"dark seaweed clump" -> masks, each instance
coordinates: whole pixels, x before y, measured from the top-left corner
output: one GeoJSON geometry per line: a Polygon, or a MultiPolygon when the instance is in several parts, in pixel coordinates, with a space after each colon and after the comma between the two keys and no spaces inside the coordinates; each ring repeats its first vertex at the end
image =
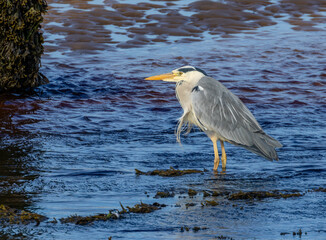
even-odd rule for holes
{"type": "Polygon", "coordinates": [[[35,87],[48,82],[47,78],[42,74],[38,72],[41,64],[40,58],[43,52],[43,38],[42,33],[39,32],[43,19],[42,14],[46,12],[47,6],[45,0],[13,0],[9,1],[5,0],[0,0],[0,92],[9,90],[26,89],[33,87],[35,87]]]}
{"type": "Polygon", "coordinates": [[[214,200],[213,200],[206,200],[205,203],[202,203],[202,206],[216,206],[220,204],[216,201],[214,200]]]}
{"type": "Polygon", "coordinates": [[[61,218],[60,221],[62,223],[74,223],[77,225],[87,225],[96,221],[107,221],[111,219],[118,219],[119,214],[110,213],[108,214],[98,214],[90,216],[82,217],[84,216],[74,215],[70,216],[66,218],[61,218]]]}
{"type": "Polygon", "coordinates": [[[152,204],[146,204],[141,202],[140,204],[136,204],[135,206],[131,207],[127,206],[125,209],[121,203],[121,206],[122,210],[120,211],[114,211],[116,212],[111,211],[107,214],[102,214],[104,213],[89,216],[85,216],[85,217],[77,215],[73,215],[65,218],[61,218],[60,221],[62,223],[73,223],[77,225],[88,225],[98,221],[106,221],[113,220],[121,218],[126,214],[135,213],[150,213],[157,210],[161,209],[162,207],[166,207],[166,205],[164,204],[160,204],[156,202],[152,204]]]}
{"type": "Polygon", "coordinates": [[[159,193],[158,191],[154,197],[155,198],[167,198],[174,197],[175,195],[172,191],[171,193],[167,191],[166,192],[164,191],[159,191],[159,193]]]}
{"type": "Polygon", "coordinates": [[[160,204],[156,202],[152,204],[146,204],[141,202],[140,204],[137,204],[133,207],[129,207],[127,206],[128,211],[129,209],[129,213],[148,213],[161,209],[162,207],[166,207],[166,205],[164,204],[160,204]]]}
{"type": "Polygon", "coordinates": [[[320,187],[319,188],[310,190],[312,192],[326,192],[326,188],[320,187]]]}
{"type": "Polygon", "coordinates": [[[20,210],[6,206],[1,204],[0,207],[0,222],[4,223],[15,224],[25,224],[36,223],[37,226],[40,222],[41,222],[47,219],[45,216],[30,212],[24,210],[20,210]]]}
{"type": "Polygon", "coordinates": [[[305,195],[302,193],[297,192],[293,193],[284,193],[276,191],[271,192],[265,191],[261,191],[243,192],[242,191],[235,193],[231,194],[228,196],[228,200],[250,200],[257,199],[259,200],[267,198],[284,198],[284,199],[292,197],[299,197],[305,195]]]}
{"type": "MultiPolygon", "coordinates": [[[[206,230],[209,228],[205,227],[201,227],[195,226],[192,228],[193,232],[197,232],[201,230],[206,230]]],[[[186,232],[190,231],[190,228],[186,226],[182,227],[180,229],[181,232],[188,231],[186,232]]]]}
{"type": "Polygon", "coordinates": [[[197,196],[197,191],[192,189],[188,189],[188,195],[191,197],[195,196],[196,194],[197,196]]]}
{"type": "MultiPolygon", "coordinates": [[[[294,236],[298,235],[299,237],[300,238],[301,238],[303,234],[302,229],[299,229],[298,232],[292,232],[293,237],[294,236]]],[[[290,232],[281,232],[280,235],[283,236],[291,234],[290,232]]],[[[307,235],[307,232],[303,233],[306,235],[307,235]]]]}
{"type": "Polygon", "coordinates": [[[211,197],[209,196],[216,197],[222,195],[227,195],[230,193],[224,192],[226,193],[222,193],[215,191],[214,190],[211,194],[209,191],[203,191],[203,195],[204,199],[206,197],[211,197]]]}
{"type": "Polygon", "coordinates": [[[135,169],[137,175],[149,175],[154,176],[152,175],[157,175],[165,177],[170,177],[181,176],[187,174],[198,173],[202,173],[205,171],[192,169],[180,170],[175,169],[172,167],[169,168],[171,169],[163,170],[156,170],[145,172],[143,172],[137,169],[135,169]]]}

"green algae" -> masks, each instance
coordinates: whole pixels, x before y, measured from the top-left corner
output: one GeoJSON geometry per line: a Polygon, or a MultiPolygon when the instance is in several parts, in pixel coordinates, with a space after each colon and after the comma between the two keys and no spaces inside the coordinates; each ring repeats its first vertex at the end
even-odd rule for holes
{"type": "Polygon", "coordinates": [[[47,219],[48,218],[44,216],[39,214],[23,210],[19,210],[5,205],[0,204],[0,222],[12,224],[25,224],[36,223],[36,225],[38,225],[43,221],[47,219]]]}
{"type": "Polygon", "coordinates": [[[148,175],[152,176],[156,175],[166,177],[171,177],[180,176],[188,174],[197,173],[202,173],[206,170],[201,170],[189,169],[181,170],[175,169],[172,167],[169,168],[171,169],[161,170],[156,170],[145,172],[135,169],[136,174],[139,175],[148,175]]]}
{"type": "Polygon", "coordinates": [[[0,92],[3,91],[32,88],[48,82],[47,78],[42,74],[38,72],[41,65],[41,56],[43,53],[43,37],[39,30],[40,30],[43,19],[42,14],[46,12],[47,6],[45,0],[13,0],[9,1],[5,0],[0,0],[0,92]]]}

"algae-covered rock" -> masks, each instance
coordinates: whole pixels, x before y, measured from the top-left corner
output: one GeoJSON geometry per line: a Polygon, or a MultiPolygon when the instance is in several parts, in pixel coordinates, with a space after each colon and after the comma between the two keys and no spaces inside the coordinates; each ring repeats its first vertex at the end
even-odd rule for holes
{"type": "Polygon", "coordinates": [[[26,89],[38,86],[48,82],[47,78],[43,74],[39,73],[39,70],[41,63],[40,59],[43,52],[43,38],[42,33],[39,32],[43,20],[42,13],[46,12],[47,5],[45,0],[0,0],[0,92],[9,90],[26,89]]]}
{"type": "Polygon", "coordinates": [[[45,216],[23,210],[19,210],[5,205],[0,204],[0,222],[12,224],[23,224],[36,223],[37,226],[40,222],[41,222],[47,219],[45,216]]]}

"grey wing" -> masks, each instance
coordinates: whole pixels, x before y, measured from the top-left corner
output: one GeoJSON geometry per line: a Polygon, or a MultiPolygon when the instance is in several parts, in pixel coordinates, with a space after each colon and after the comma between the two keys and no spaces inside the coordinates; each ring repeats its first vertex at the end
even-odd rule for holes
{"type": "Polygon", "coordinates": [[[247,107],[243,103],[240,99],[227,89],[224,85],[212,78],[208,77],[203,77],[198,83],[198,87],[191,92],[192,105],[195,116],[202,125],[203,130],[208,133],[214,133],[232,143],[243,147],[270,160],[274,159],[278,159],[277,154],[274,148],[283,146],[278,141],[265,134],[261,127],[247,107]]]}

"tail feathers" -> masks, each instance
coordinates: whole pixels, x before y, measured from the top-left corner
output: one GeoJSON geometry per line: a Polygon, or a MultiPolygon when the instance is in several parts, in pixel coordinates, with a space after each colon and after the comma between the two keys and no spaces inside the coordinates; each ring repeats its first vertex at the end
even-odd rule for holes
{"type": "Polygon", "coordinates": [[[279,160],[277,153],[275,149],[275,148],[279,148],[282,147],[282,144],[273,138],[264,133],[257,133],[256,135],[255,133],[254,144],[251,146],[243,146],[250,151],[263,157],[271,161],[275,160],[279,160]]]}

